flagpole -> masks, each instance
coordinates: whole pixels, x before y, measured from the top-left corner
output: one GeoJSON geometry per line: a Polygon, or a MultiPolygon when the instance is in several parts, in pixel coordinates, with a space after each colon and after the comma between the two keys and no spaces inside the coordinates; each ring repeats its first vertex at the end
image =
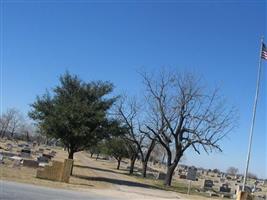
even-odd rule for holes
{"type": "Polygon", "coordinates": [[[245,191],[245,187],[247,179],[248,172],[250,159],[251,154],[251,150],[253,135],[255,120],[256,115],[256,111],[258,100],[259,88],[260,84],[261,70],[262,57],[261,59],[262,53],[263,41],[263,37],[261,37],[260,50],[259,61],[258,68],[257,83],[256,88],[256,92],[254,101],[253,112],[251,125],[249,137],[249,144],[248,151],[247,155],[246,168],[244,176],[242,191],[245,191]]]}

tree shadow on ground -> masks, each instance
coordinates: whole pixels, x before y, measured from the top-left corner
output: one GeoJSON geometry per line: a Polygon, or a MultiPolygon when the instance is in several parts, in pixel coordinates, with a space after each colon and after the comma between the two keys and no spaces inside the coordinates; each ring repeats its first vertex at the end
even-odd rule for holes
{"type": "Polygon", "coordinates": [[[162,188],[151,185],[137,182],[136,182],[124,180],[116,179],[112,178],[100,177],[94,177],[79,175],[73,175],[74,177],[91,181],[96,181],[105,182],[118,185],[121,185],[134,187],[138,187],[150,189],[160,189],[162,188]]]}
{"type": "Polygon", "coordinates": [[[74,167],[82,168],[86,169],[90,169],[100,171],[112,173],[123,174],[123,175],[127,175],[127,173],[123,172],[116,171],[115,169],[113,170],[105,169],[94,167],[79,165],[74,165],[74,167]]]}

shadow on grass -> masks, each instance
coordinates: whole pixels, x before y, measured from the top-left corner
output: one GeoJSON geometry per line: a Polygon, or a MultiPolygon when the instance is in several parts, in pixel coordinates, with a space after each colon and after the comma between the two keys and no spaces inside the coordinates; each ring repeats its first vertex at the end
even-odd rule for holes
{"type": "Polygon", "coordinates": [[[123,175],[127,175],[127,173],[116,171],[115,169],[113,170],[105,169],[94,167],[79,165],[74,165],[74,167],[82,168],[86,169],[90,169],[100,171],[112,173],[123,174],[123,175]]]}
{"type": "Polygon", "coordinates": [[[162,189],[162,188],[155,186],[147,184],[136,182],[123,180],[111,178],[101,177],[92,177],[80,175],[73,175],[73,177],[74,177],[91,181],[96,181],[105,182],[118,185],[121,185],[135,187],[139,187],[151,189],[162,189]]]}

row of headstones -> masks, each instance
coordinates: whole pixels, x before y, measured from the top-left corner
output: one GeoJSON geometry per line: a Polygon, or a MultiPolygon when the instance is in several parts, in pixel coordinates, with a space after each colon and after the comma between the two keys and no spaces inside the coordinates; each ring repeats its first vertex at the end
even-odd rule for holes
{"type": "MultiPolygon", "coordinates": [[[[203,188],[207,190],[212,189],[214,185],[213,181],[211,180],[204,180],[203,188]]],[[[228,184],[222,184],[219,188],[219,192],[228,193],[232,192],[231,191],[231,189],[228,184]]],[[[248,186],[245,186],[245,191],[250,193],[253,192],[253,189],[248,186]]],[[[239,185],[237,185],[237,187],[235,191],[235,193],[240,190],[241,190],[241,186],[239,185]]]]}
{"type": "MultiPolygon", "coordinates": [[[[32,160],[22,159],[23,156],[23,158],[30,158],[31,156],[31,149],[27,148],[23,148],[25,149],[22,149],[19,155],[15,153],[9,152],[1,152],[0,155],[0,164],[3,164],[4,162],[4,157],[11,158],[9,159],[15,160],[14,166],[18,166],[21,164],[23,164],[23,166],[32,167],[45,166],[46,164],[44,163],[48,163],[56,154],[56,153],[57,152],[53,151],[48,154],[42,153],[42,155],[38,157],[37,156],[37,160],[32,160]],[[21,157],[17,157],[20,156],[21,156],[21,157]]],[[[44,150],[43,149],[39,149],[40,152],[44,152],[44,150]]]]}

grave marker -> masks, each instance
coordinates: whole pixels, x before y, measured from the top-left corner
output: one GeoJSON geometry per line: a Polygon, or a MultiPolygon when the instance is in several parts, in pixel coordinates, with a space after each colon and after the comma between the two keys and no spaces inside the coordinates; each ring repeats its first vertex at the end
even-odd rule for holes
{"type": "Polygon", "coordinates": [[[157,176],[157,179],[160,180],[164,180],[166,176],[166,174],[162,172],[159,172],[157,176]]]}
{"type": "Polygon", "coordinates": [[[196,180],[197,170],[196,168],[190,167],[188,170],[186,178],[188,180],[195,181],[196,180]]]}
{"type": "Polygon", "coordinates": [[[27,148],[23,149],[21,151],[21,157],[27,157],[27,158],[31,156],[31,150],[27,148]]]}
{"type": "Polygon", "coordinates": [[[27,167],[36,168],[39,166],[37,161],[33,160],[23,160],[23,166],[27,167]]]}
{"type": "Polygon", "coordinates": [[[231,192],[231,188],[229,188],[228,184],[222,184],[222,186],[221,186],[219,191],[222,192],[226,193],[230,193],[231,192]]]}
{"type": "Polygon", "coordinates": [[[212,189],[213,185],[214,185],[212,180],[204,180],[203,188],[206,189],[212,189]]]}

